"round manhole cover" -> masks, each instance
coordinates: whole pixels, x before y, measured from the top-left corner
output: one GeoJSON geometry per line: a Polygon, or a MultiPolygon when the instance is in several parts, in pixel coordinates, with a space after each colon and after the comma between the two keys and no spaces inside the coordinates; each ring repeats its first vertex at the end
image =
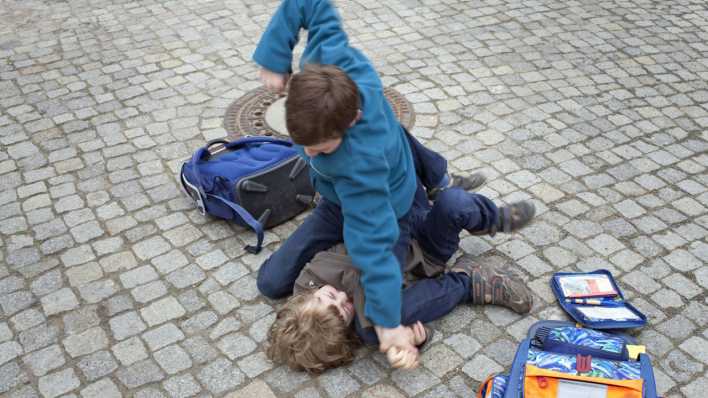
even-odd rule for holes
{"type": "MultiPolygon", "coordinates": [[[[285,96],[271,93],[266,88],[259,88],[249,92],[231,104],[227,110],[224,121],[224,126],[230,138],[234,139],[246,135],[259,135],[288,137],[285,120],[285,96]]],[[[391,88],[385,88],[384,93],[392,107],[396,116],[403,126],[411,130],[415,121],[415,116],[412,105],[407,101],[403,95],[391,88]]]]}

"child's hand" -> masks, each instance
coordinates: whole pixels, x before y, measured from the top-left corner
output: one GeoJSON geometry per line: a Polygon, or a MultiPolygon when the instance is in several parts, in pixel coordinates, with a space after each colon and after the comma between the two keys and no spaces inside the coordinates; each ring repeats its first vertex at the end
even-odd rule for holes
{"type": "Polygon", "coordinates": [[[425,329],[423,325],[419,320],[418,322],[417,322],[413,325],[409,327],[412,329],[413,335],[413,343],[415,346],[419,346],[424,343],[427,337],[425,329]]]}
{"type": "Polygon", "coordinates": [[[267,89],[271,91],[279,94],[284,91],[290,76],[289,74],[281,74],[273,72],[262,67],[259,74],[261,80],[267,89]]]}
{"type": "Polygon", "coordinates": [[[391,347],[387,352],[387,358],[392,367],[396,368],[411,369],[416,368],[419,364],[417,353],[405,350],[400,350],[396,347],[391,347]]]}

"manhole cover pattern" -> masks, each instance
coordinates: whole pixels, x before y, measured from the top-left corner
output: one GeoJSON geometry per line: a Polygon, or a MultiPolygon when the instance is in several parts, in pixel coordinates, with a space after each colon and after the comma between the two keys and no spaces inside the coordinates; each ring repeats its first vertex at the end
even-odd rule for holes
{"type": "MultiPolygon", "coordinates": [[[[285,96],[272,93],[264,88],[258,88],[247,93],[229,106],[224,117],[224,127],[230,139],[235,139],[245,135],[260,135],[282,137],[287,137],[266,122],[266,114],[270,106],[285,96]]],[[[412,105],[408,102],[402,94],[392,88],[385,88],[384,93],[392,107],[396,116],[403,126],[411,130],[415,121],[415,116],[412,105]]]]}

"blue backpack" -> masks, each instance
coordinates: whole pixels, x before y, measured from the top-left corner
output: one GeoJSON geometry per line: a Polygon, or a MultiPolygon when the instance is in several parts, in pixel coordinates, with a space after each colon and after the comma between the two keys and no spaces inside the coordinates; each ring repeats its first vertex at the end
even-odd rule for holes
{"type": "Polygon", "coordinates": [[[307,209],[313,203],[314,191],[309,176],[309,168],[305,160],[300,157],[290,141],[269,137],[254,136],[242,138],[231,142],[220,140],[212,141],[195,152],[190,160],[181,165],[180,179],[184,189],[195,202],[200,212],[224,219],[231,220],[242,226],[251,228],[257,235],[257,244],[245,246],[247,251],[255,254],[261,250],[265,229],[281,224],[307,209]],[[218,144],[223,145],[223,149],[212,154],[209,149],[218,144]]]}
{"type": "Polygon", "coordinates": [[[635,340],[628,335],[609,333],[580,327],[573,323],[560,321],[539,321],[530,328],[526,339],[522,340],[517,350],[510,373],[490,376],[481,386],[477,398],[565,398],[572,397],[595,398],[657,398],[653,369],[648,355],[641,353],[635,358],[635,346],[635,340]]]}

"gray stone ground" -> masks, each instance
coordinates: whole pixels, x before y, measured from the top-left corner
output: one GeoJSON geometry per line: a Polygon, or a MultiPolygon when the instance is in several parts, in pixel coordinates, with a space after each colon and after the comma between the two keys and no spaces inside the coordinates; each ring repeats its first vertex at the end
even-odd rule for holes
{"type": "Polygon", "coordinates": [[[386,85],[395,87],[414,103],[418,117],[414,134],[446,155],[456,171],[483,170],[491,179],[482,192],[501,202],[533,197],[541,212],[536,222],[520,234],[487,239],[464,237],[463,250],[479,257],[481,262],[511,264],[525,277],[537,298],[532,314],[523,318],[501,309],[463,306],[433,325],[438,339],[422,356],[423,366],[414,372],[390,371],[381,355],[365,348],[353,365],[315,377],[288,371],[265,360],[262,342],[279,303],[259,298],[254,279],[259,265],[298,224],[292,221],[267,233],[268,249],[258,256],[244,254],[242,247],[254,236],[224,222],[202,218],[180,190],[174,176],[182,160],[206,140],[223,136],[222,117],[230,102],[259,85],[249,54],[277,2],[256,0],[178,1],[0,0],[0,395],[11,397],[221,396],[235,391],[235,397],[330,397],[470,396],[487,374],[508,368],[517,342],[536,319],[564,318],[547,285],[553,271],[611,269],[634,304],[649,316],[649,325],[638,334],[653,356],[659,390],[667,397],[700,397],[708,388],[707,362],[708,214],[708,6],[704,0],[605,0],[601,1],[511,0],[339,0],[351,39],[374,59],[386,85]]]}

